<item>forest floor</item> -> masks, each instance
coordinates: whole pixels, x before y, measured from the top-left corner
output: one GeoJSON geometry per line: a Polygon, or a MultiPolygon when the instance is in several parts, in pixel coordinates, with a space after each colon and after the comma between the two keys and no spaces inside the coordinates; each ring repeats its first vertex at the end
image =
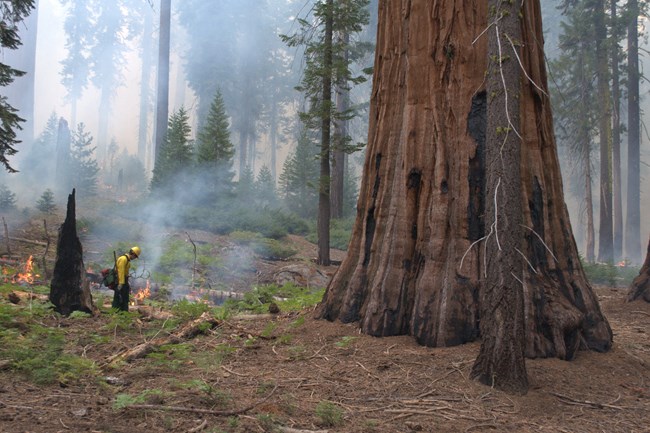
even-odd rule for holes
{"type": "MultiPolygon", "coordinates": [[[[428,348],[417,345],[410,336],[375,338],[359,333],[357,326],[313,319],[313,308],[275,314],[235,316],[218,320],[213,328],[203,327],[196,337],[171,342],[129,362],[111,362],[114,356],[147,341],[153,341],[174,332],[166,319],[153,320],[136,312],[123,317],[103,310],[97,317],[62,317],[53,314],[37,317],[38,325],[64,334],[64,352],[92,361],[92,375],[69,375],[49,384],[40,384],[27,374],[15,371],[10,360],[0,359],[0,433],[100,432],[104,433],[159,432],[284,432],[288,433],[329,432],[369,433],[446,432],[649,432],[650,419],[650,303],[625,303],[626,288],[594,287],[614,334],[614,346],[608,353],[581,352],[571,363],[555,359],[526,360],[531,390],[524,396],[509,395],[469,379],[470,370],[479,349],[479,342],[450,348],[428,348]]],[[[294,238],[300,252],[295,259],[303,261],[316,254],[316,247],[294,238]]],[[[18,310],[20,305],[10,306],[2,294],[0,305],[18,310]]],[[[96,295],[96,302],[109,303],[108,297],[96,295]]],[[[27,325],[16,322],[18,332],[27,325]]],[[[330,274],[336,268],[323,269],[330,274]]]]}

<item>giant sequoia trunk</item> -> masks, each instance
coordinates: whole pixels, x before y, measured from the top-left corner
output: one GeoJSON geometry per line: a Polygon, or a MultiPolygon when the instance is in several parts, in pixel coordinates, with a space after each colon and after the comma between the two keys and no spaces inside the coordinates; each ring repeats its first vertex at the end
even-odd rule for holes
{"type": "MultiPolygon", "coordinates": [[[[478,336],[479,281],[484,271],[485,256],[481,241],[484,236],[486,103],[485,78],[488,39],[482,34],[488,26],[486,3],[465,1],[398,0],[381,3],[367,153],[356,221],[347,256],[332,280],[317,311],[318,317],[346,322],[358,321],[363,332],[377,336],[411,334],[424,346],[449,346],[475,340],[478,336]]],[[[613,335],[582,270],[563,197],[562,184],[553,132],[543,50],[541,18],[538,0],[524,3],[523,54],[521,61],[527,75],[520,98],[522,147],[520,164],[524,254],[527,263],[523,271],[526,356],[572,358],[579,347],[603,351],[610,349],[613,335]]]]}
{"type": "Polygon", "coordinates": [[[57,312],[67,316],[74,311],[82,311],[93,314],[94,308],[84,265],[82,245],[77,235],[76,227],[75,192],[74,188],[68,198],[66,219],[60,228],[57,246],[57,253],[49,298],[57,312]]]}

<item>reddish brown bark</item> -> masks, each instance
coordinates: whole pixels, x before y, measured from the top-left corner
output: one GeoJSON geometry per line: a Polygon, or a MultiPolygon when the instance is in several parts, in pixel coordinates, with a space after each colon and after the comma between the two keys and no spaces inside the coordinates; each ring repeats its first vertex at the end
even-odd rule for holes
{"type": "Polygon", "coordinates": [[[633,281],[630,287],[628,295],[628,301],[643,300],[650,303],[650,241],[649,241],[645,260],[641,268],[638,276],[633,281]]]}
{"type": "MultiPolygon", "coordinates": [[[[332,280],[317,311],[318,317],[346,322],[358,321],[363,332],[378,336],[409,334],[427,346],[450,346],[478,338],[479,281],[485,257],[479,241],[484,235],[486,98],[485,85],[487,38],[480,35],[487,27],[487,3],[463,1],[396,0],[380,3],[378,35],[367,151],[356,222],[347,256],[332,280]]],[[[521,165],[524,240],[523,253],[531,264],[524,269],[524,310],[527,356],[571,358],[579,347],[605,351],[611,347],[612,333],[580,264],[564,201],[548,95],[531,84],[547,89],[539,1],[525,2],[522,63],[529,78],[524,83],[520,103],[522,144],[521,165]]]]}

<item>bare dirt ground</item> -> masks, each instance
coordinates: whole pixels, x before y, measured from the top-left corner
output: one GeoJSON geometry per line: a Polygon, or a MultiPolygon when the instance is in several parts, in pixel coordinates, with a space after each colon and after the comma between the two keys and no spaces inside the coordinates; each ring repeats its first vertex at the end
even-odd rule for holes
{"type": "MultiPolygon", "coordinates": [[[[0,366],[0,433],[100,432],[105,433],[158,432],[325,432],[586,432],[650,432],[650,303],[625,303],[626,289],[595,288],[614,333],[614,347],[609,353],[581,352],[572,363],[550,358],[526,361],[531,388],[526,396],[508,395],[475,382],[468,377],[480,343],[448,348],[419,347],[410,336],[375,338],[360,334],[355,325],[313,320],[311,309],[274,315],[236,317],[220,321],[216,327],[192,339],[165,348],[150,356],[114,365],[109,363],[110,356],[167,333],[163,321],[135,317],[127,330],[113,325],[109,313],[83,320],[51,316],[45,324],[65,330],[68,351],[94,361],[99,371],[96,377],[40,387],[0,366]],[[118,408],[119,397],[125,395],[142,397],[138,407],[118,408]]],[[[301,242],[299,260],[315,255],[315,247],[301,242]]]]}

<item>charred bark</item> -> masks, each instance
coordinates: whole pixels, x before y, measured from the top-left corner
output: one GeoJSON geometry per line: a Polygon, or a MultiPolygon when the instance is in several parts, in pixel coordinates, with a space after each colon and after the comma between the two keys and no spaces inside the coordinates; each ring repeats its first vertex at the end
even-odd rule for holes
{"type": "Polygon", "coordinates": [[[641,268],[638,276],[633,281],[630,287],[628,295],[628,301],[643,300],[650,303],[650,242],[649,240],[645,260],[641,268]]]}
{"type": "MultiPolygon", "coordinates": [[[[486,134],[484,100],[490,97],[484,86],[487,55],[487,38],[478,36],[487,28],[487,3],[466,1],[432,2],[424,0],[398,0],[380,3],[368,145],[357,215],[347,256],[328,287],[315,315],[324,319],[358,323],[363,332],[377,336],[412,334],[421,345],[448,346],[475,340],[479,333],[479,285],[485,257],[480,240],[486,235],[484,227],[485,186],[484,149],[481,139],[486,134]]],[[[521,151],[522,253],[530,263],[523,270],[524,291],[525,351],[526,356],[572,358],[579,347],[607,351],[612,343],[612,333],[582,269],[564,200],[548,96],[539,1],[525,2],[521,65],[528,76],[522,86],[520,102],[522,146],[521,151]]]]}
{"type": "Polygon", "coordinates": [[[75,191],[74,188],[68,198],[66,218],[60,228],[57,246],[57,255],[51,283],[49,298],[54,306],[56,311],[66,316],[75,311],[83,311],[91,314],[95,311],[83,261],[83,251],[81,243],[77,235],[76,226],[75,191]]]}

